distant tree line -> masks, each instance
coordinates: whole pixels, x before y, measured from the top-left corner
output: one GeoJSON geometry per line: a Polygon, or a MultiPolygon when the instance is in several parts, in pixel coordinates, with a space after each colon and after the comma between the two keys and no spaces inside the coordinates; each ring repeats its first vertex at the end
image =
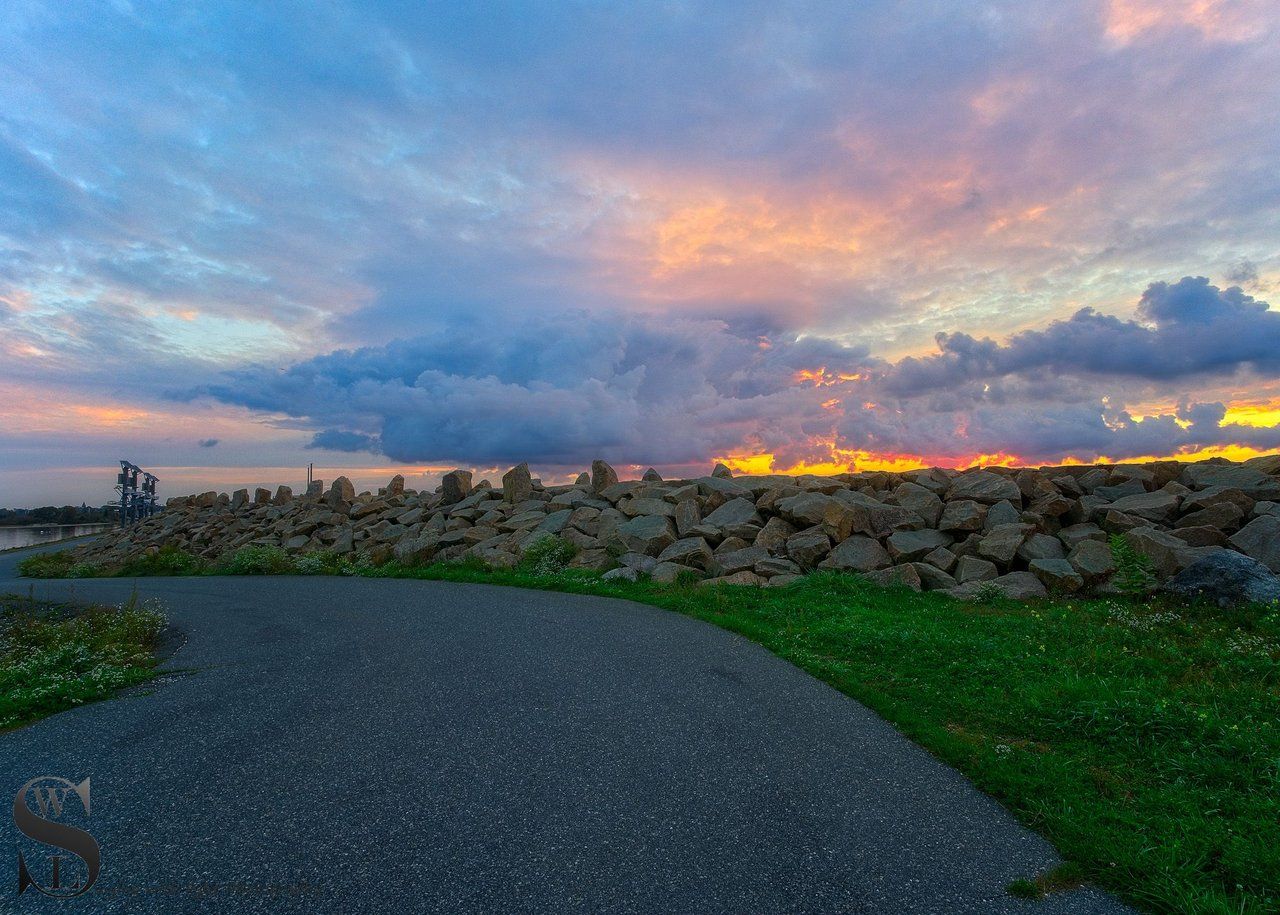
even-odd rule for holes
{"type": "Polygon", "coordinates": [[[113,522],[118,520],[118,509],[109,506],[91,507],[83,504],[79,506],[48,506],[27,509],[21,508],[12,509],[0,508],[0,526],[14,526],[48,524],[79,524],[113,522]]]}

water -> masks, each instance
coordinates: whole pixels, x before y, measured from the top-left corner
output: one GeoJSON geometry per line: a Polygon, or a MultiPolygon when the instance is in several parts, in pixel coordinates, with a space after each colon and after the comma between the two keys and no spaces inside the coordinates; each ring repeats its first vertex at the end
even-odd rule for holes
{"type": "Polygon", "coordinates": [[[101,531],[113,526],[108,524],[82,524],[68,525],[50,524],[46,525],[0,527],[0,550],[10,549],[52,542],[101,531]]]}

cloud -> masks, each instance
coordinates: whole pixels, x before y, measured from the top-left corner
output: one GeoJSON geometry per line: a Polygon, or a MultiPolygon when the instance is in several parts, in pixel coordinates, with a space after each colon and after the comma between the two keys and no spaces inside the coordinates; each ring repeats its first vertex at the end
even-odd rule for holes
{"type": "Polygon", "coordinates": [[[335,429],[327,429],[316,433],[306,447],[310,449],[318,449],[345,452],[370,452],[375,453],[380,450],[379,437],[335,429]]]}
{"type": "Polygon", "coordinates": [[[863,348],[823,338],[752,334],[723,322],[578,312],[495,325],[460,318],[442,324],[428,335],[319,356],[279,370],[263,367],[240,371],[189,392],[255,410],[286,414],[320,427],[309,447],[343,451],[380,451],[395,461],[576,465],[598,457],[630,463],[682,465],[729,453],[769,452],[783,465],[829,461],[835,452],[912,455],[951,464],[987,454],[1029,461],[1164,454],[1230,444],[1259,448],[1280,447],[1280,429],[1227,423],[1224,403],[1186,396],[1166,411],[1144,416],[1125,405],[1151,386],[1250,371],[1272,381],[1280,379],[1280,316],[1236,288],[1221,290],[1201,278],[1187,277],[1175,283],[1151,283],[1139,301],[1135,321],[1086,310],[1042,330],[1024,331],[1004,343],[957,334],[939,336],[940,354],[890,362],[863,348]]]}
{"type": "Polygon", "coordinates": [[[825,363],[860,369],[875,363],[864,350],[821,339],[771,340],[736,333],[723,322],[575,313],[494,326],[458,319],[429,334],[376,347],[337,351],[276,371],[265,367],[230,374],[223,382],[195,390],[227,403],[303,417],[324,425],[311,446],[345,450],[377,448],[396,461],[450,460],[497,463],[531,459],[554,464],[580,463],[596,457],[663,464],[702,460],[767,430],[774,446],[804,442],[811,423],[830,422],[819,400],[793,382],[798,371],[825,363]]]}
{"type": "Polygon", "coordinates": [[[206,438],[208,439],[203,439],[198,442],[199,447],[204,448],[211,448],[215,447],[219,444],[220,440],[215,438],[206,438]]]}
{"type": "Polygon", "coordinates": [[[1273,376],[1280,372],[1280,315],[1234,286],[1222,291],[1203,277],[1185,277],[1173,284],[1162,282],[1150,284],[1139,302],[1136,320],[1122,320],[1085,307],[1069,319],[1051,323],[1046,329],[1020,332],[1003,344],[962,333],[937,334],[938,354],[902,359],[884,379],[885,390],[897,396],[911,396],[1016,374],[1051,373],[1055,375],[1125,377],[1157,381],[1188,380],[1206,376],[1228,376],[1244,370],[1273,376]]]}

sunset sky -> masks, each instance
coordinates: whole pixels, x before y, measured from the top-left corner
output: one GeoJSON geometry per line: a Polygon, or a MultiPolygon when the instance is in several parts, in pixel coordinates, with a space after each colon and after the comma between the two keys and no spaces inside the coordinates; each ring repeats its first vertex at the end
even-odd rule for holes
{"type": "Polygon", "coordinates": [[[420,488],[454,465],[499,472],[522,459],[556,481],[601,456],[624,468],[703,473],[717,458],[754,471],[1051,462],[1199,454],[1245,455],[1280,449],[1280,10],[1275,0],[749,3],[95,2],[8,0],[0,11],[0,506],[107,500],[120,457],[158,473],[162,494],[303,481],[308,461],[326,481],[345,471],[364,489],[401,470],[420,488]]]}

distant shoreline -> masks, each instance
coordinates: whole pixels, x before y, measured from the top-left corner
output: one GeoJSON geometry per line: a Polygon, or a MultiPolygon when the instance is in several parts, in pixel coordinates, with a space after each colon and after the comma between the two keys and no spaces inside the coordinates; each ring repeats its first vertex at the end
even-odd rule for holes
{"type": "MultiPolygon", "coordinates": [[[[52,547],[84,540],[90,538],[100,536],[112,526],[103,522],[103,529],[62,539],[28,544],[0,549],[0,555],[41,547],[52,547]]],[[[61,525],[31,525],[26,527],[38,528],[61,525]]],[[[9,529],[20,529],[20,526],[10,526],[6,528],[0,528],[0,530],[9,529]]],[[[83,525],[66,525],[70,526],[85,526],[83,525]]]]}

